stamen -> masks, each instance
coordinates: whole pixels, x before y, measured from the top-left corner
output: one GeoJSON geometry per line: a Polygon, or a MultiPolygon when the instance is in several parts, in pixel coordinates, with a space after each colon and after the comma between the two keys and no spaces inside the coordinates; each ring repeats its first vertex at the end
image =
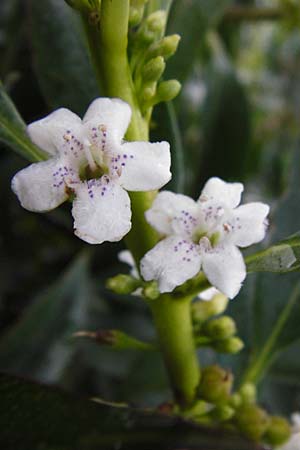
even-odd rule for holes
{"type": "Polygon", "coordinates": [[[97,167],[97,166],[93,158],[91,150],[91,144],[88,139],[85,139],[83,143],[84,145],[84,152],[89,166],[91,170],[92,171],[96,171],[97,167]]]}

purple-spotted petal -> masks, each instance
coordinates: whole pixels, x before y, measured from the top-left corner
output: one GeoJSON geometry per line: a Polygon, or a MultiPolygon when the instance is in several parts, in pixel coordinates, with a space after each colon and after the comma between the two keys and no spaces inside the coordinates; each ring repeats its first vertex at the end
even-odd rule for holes
{"type": "Polygon", "coordinates": [[[237,295],[246,276],[246,269],[242,254],[235,245],[230,245],[222,246],[220,245],[214,248],[205,250],[204,247],[202,252],[203,264],[202,268],[206,276],[210,283],[229,298],[233,298],[237,295]]]}
{"type": "Polygon", "coordinates": [[[145,191],[158,189],[165,185],[171,178],[170,165],[171,164],[169,143],[165,142],[150,143],[148,142],[129,142],[124,144],[120,147],[120,151],[115,154],[116,164],[112,167],[117,167],[120,172],[120,182],[123,187],[130,191],[145,191]]]}
{"type": "Polygon", "coordinates": [[[125,134],[130,122],[131,116],[131,110],[129,105],[120,99],[116,98],[98,98],[92,102],[87,111],[83,119],[84,126],[88,132],[91,142],[101,148],[112,143],[119,143],[125,134]]]}
{"type": "Polygon", "coordinates": [[[180,285],[197,274],[200,270],[201,262],[201,258],[196,245],[192,243],[177,237],[171,236],[161,241],[142,258],[140,266],[142,276],[146,281],[157,280],[160,292],[171,292],[175,287],[180,285]]]}
{"type": "Polygon", "coordinates": [[[181,234],[182,231],[184,235],[188,235],[188,233],[184,233],[185,230],[192,232],[197,223],[197,218],[198,205],[194,200],[187,196],[180,194],[176,194],[169,191],[163,191],[158,194],[153,203],[151,208],[145,213],[146,218],[149,224],[153,226],[159,233],[167,235],[177,232],[181,234]]]}
{"type": "Polygon", "coordinates": [[[87,182],[82,182],[76,190],[76,197],[73,203],[72,214],[74,218],[74,224],[75,234],[83,240],[91,244],[99,244],[105,241],[109,241],[113,242],[121,240],[129,231],[131,227],[131,217],[130,200],[127,192],[118,185],[111,182],[108,177],[104,176],[99,180],[90,180],[87,182]]]}
{"type": "Polygon", "coordinates": [[[32,123],[27,127],[27,131],[32,141],[38,146],[47,152],[51,155],[60,154],[69,153],[74,155],[76,158],[76,152],[79,157],[82,150],[82,143],[84,139],[82,123],[81,119],[77,115],[65,108],[61,108],[42,119],[32,123]]]}
{"type": "Polygon", "coordinates": [[[269,212],[269,206],[259,202],[242,205],[232,212],[232,219],[229,220],[230,234],[229,238],[231,242],[240,247],[245,247],[260,242],[265,236],[268,223],[266,218],[269,212]]]}
{"type": "Polygon", "coordinates": [[[12,180],[12,189],[18,197],[21,204],[26,210],[37,212],[42,212],[54,209],[66,200],[68,196],[64,179],[64,174],[70,170],[59,160],[51,158],[50,160],[33,164],[22,170],[17,173],[12,180]]]}
{"type": "Polygon", "coordinates": [[[216,204],[222,205],[231,208],[235,208],[239,204],[241,199],[241,195],[243,191],[243,184],[239,183],[228,183],[216,177],[208,179],[202,191],[201,195],[199,199],[200,202],[211,201],[216,204]]]}

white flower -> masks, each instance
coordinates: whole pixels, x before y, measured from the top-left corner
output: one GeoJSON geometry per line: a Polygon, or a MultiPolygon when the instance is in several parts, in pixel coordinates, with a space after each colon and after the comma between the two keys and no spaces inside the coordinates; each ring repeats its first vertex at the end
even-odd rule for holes
{"type": "Polygon", "coordinates": [[[159,193],[150,209],[146,213],[147,220],[155,229],[166,237],[161,241],[141,259],[141,273],[146,281],[153,280],[158,280],[160,292],[171,292],[176,286],[180,285],[197,274],[202,269],[210,283],[231,299],[236,296],[246,275],[246,270],[243,257],[238,247],[245,247],[260,241],[264,238],[267,224],[266,217],[269,211],[269,206],[258,202],[237,207],[240,202],[243,185],[239,183],[227,183],[218,178],[211,178],[206,184],[197,202],[186,196],[166,191],[159,193]]]}
{"type": "Polygon", "coordinates": [[[23,207],[30,211],[41,212],[54,209],[70,197],[74,197],[72,212],[74,219],[75,234],[88,243],[95,244],[105,241],[118,241],[131,229],[131,217],[130,200],[126,191],[145,191],[158,189],[168,182],[171,176],[170,169],[170,151],[168,142],[151,143],[147,142],[121,142],[128,127],[131,116],[131,110],[128,104],[119,99],[99,98],[91,103],[82,121],[78,116],[67,109],[61,108],[44,118],[29,125],[28,132],[33,142],[49,154],[49,160],[33,164],[17,173],[12,181],[12,187],[23,207]]]}
{"type": "Polygon", "coordinates": [[[292,423],[293,425],[292,430],[292,434],[288,442],[282,447],[281,446],[281,450],[300,450],[300,415],[299,413],[295,413],[293,414],[292,415],[292,423]]]}

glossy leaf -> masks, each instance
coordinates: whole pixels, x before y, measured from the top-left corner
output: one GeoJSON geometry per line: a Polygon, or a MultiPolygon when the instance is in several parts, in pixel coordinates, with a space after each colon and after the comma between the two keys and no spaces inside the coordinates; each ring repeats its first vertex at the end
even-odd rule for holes
{"type": "Polygon", "coordinates": [[[147,450],[154,448],[158,450],[166,450],[172,448],[181,448],[197,450],[263,450],[261,446],[245,440],[230,432],[203,428],[175,418],[149,411],[135,410],[124,405],[111,404],[101,401],[91,401],[72,397],[60,391],[6,375],[0,375],[0,393],[1,397],[0,414],[1,429],[0,444],[7,450],[27,450],[31,448],[47,450],[97,450],[101,449],[112,450],[119,448],[126,450],[147,450]]]}
{"type": "Polygon", "coordinates": [[[297,271],[300,269],[300,232],[298,232],[293,235],[266,249],[246,257],[247,271],[250,272],[270,272],[281,273],[297,271]]]}
{"type": "Polygon", "coordinates": [[[26,126],[8,95],[5,91],[3,86],[0,82],[0,140],[9,147],[25,158],[32,162],[47,159],[43,151],[33,144],[28,137],[26,133],[26,126]]]}
{"type": "Polygon", "coordinates": [[[88,105],[99,93],[94,74],[91,66],[78,15],[62,0],[46,0],[40,1],[30,0],[31,35],[34,57],[34,65],[36,74],[45,98],[51,108],[65,107],[81,115],[86,111],[88,105]]]}

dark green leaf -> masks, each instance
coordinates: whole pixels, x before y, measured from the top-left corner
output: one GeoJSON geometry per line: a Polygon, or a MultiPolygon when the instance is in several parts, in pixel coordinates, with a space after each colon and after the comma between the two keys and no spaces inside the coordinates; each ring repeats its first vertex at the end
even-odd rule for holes
{"type": "Polygon", "coordinates": [[[1,431],[0,443],[5,450],[27,450],[32,449],[55,450],[114,450],[119,447],[125,450],[149,450],[154,448],[161,450],[180,448],[199,450],[264,450],[260,446],[245,440],[236,435],[225,431],[208,429],[196,426],[175,418],[164,416],[158,413],[135,410],[121,405],[117,406],[103,402],[98,403],[82,399],[74,398],[62,392],[6,375],[0,375],[0,393],[1,397],[0,414],[1,431]]]}
{"type": "Polygon", "coordinates": [[[34,56],[34,65],[37,77],[46,100],[51,108],[66,107],[77,113],[82,115],[91,101],[99,94],[94,74],[92,70],[79,19],[76,12],[71,9],[63,0],[47,0],[39,1],[34,0],[30,1],[32,41],[34,56]]]}
{"type": "Polygon", "coordinates": [[[44,152],[33,144],[28,137],[26,133],[26,126],[15,107],[8,95],[6,93],[1,83],[0,84],[0,140],[19,154],[30,161],[40,161],[44,159],[47,159],[44,152]]]}
{"type": "Polygon", "coordinates": [[[281,273],[297,271],[300,269],[300,232],[298,232],[293,235],[266,249],[246,257],[247,272],[270,272],[281,273]]]}
{"type": "MultiPolygon", "coordinates": [[[[61,277],[34,300],[31,306],[27,310],[25,316],[0,340],[0,367],[4,370],[9,370],[19,374],[26,375],[42,374],[45,367],[50,367],[49,358],[57,357],[54,365],[56,372],[62,363],[62,368],[67,364],[73,354],[73,349],[70,339],[73,332],[87,325],[84,321],[89,298],[91,294],[89,286],[88,269],[88,254],[82,254],[75,260],[61,277]]],[[[51,379],[51,373],[45,373],[45,379],[51,379]]]]}

